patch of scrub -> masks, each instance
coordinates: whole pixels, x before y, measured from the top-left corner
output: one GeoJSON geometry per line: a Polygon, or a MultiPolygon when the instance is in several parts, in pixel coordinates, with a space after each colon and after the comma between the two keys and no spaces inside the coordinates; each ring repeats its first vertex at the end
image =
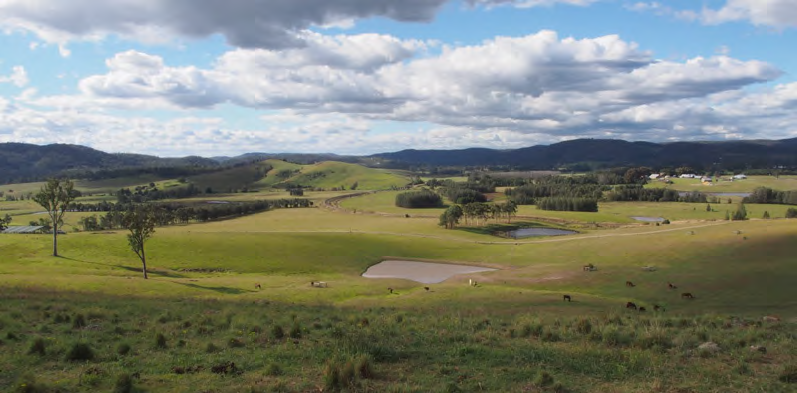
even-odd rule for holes
{"type": "Polygon", "coordinates": [[[523,228],[515,230],[508,232],[508,237],[517,239],[519,238],[523,238],[541,236],[556,236],[576,234],[579,233],[574,231],[551,228],[523,228]]]}
{"type": "Polygon", "coordinates": [[[657,217],[639,216],[633,216],[629,218],[631,218],[638,221],[649,222],[664,222],[665,218],[661,217],[657,217]]]}
{"type": "Polygon", "coordinates": [[[442,282],[455,275],[482,272],[493,271],[498,269],[494,269],[475,266],[408,261],[394,260],[387,260],[372,266],[361,276],[368,278],[401,278],[427,284],[438,283],[442,282]]]}

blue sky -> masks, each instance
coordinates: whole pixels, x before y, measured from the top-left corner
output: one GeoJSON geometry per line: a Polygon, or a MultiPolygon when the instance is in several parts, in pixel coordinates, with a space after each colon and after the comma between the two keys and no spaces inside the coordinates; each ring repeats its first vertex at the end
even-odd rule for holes
{"type": "Polygon", "coordinates": [[[516,148],[579,138],[608,138],[655,141],[797,138],[797,57],[792,50],[797,39],[797,5],[794,0],[678,0],[666,1],[576,0],[109,0],[3,0],[0,9],[0,142],[84,144],[104,151],[176,156],[195,155],[234,155],[250,152],[325,152],[360,155],[408,149],[516,148]]]}

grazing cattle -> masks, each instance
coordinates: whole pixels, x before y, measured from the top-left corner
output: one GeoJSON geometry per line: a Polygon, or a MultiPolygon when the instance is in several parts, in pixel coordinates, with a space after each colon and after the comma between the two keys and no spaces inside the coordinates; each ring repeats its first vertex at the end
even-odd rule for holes
{"type": "Polygon", "coordinates": [[[626,307],[626,308],[630,309],[637,310],[637,307],[635,303],[631,302],[627,302],[626,307]]]}
{"type": "Polygon", "coordinates": [[[310,284],[314,287],[325,288],[327,287],[327,283],[323,281],[311,281],[310,284]]]}
{"type": "Polygon", "coordinates": [[[394,290],[393,288],[387,288],[390,294],[393,294],[394,290]]]}
{"type": "Polygon", "coordinates": [[[563,301],[566,301],[571,302],[571,296],[569,295],[563,295],[563,301]]]}
{"type": "Polygon", "coordinates": [[[676,288],[678,287],[673,284],[669,282],[667,284],[669,289],[678,289],[676,288]]]}
{"type": "Polygon", "coordinates": [[[261,289],[261,284],[257,283],[255,285],[256,290],[257,289],[261,289]]]}
{"type": "Polygon", "coordinates": [[[694,299],[694,297],[692,293],[686,292],[681,294],[681,298],[690,299],[694,299]]]}
{"type": "Polygon", "coordinates": [[[656,304],[655,303],[653,307],[654,311],[665,311],[665,308],[656,304]]]}
{"type": "Polygon", "coordinates": [[[425,290],[428,291],[431,289],[428,287],[424,287],[425,290]]]}
{"type": "Polygon", "coordinates": [[[780,318],[776,316],[764,316],[763,319],[764,322],[779,322],[780,320],[780,318]]]}
{"type": "Polygon", "coordinates": [[[626,281],[626,284],[624,284],[628,287],[635,287],[635,284],[634,283],[630,281],[626,281]]]}
{"type": "Polygon", "coordinates": [[[645,312],[646,310],[646,308],[644,307],[639,307],[638,310],[640,312],[645,312]]]}

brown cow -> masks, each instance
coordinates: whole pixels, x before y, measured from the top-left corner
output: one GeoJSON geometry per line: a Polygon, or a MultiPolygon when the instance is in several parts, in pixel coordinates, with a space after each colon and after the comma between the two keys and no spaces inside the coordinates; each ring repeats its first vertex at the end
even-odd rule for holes
{"type": "Polygon", "coordinates": [[[563,301],[566,301],[571,302],[571,296],[569,295],[563,295],[563,301]]]}
{"type": "Polygon", "coordinates": [[[637,307],[635,303],[631,302],[627,302],[626,307],[626,308],[630,309],[637,310],[637,307]]]}
{"type": "Polygon", "coordinates": [[[646,308],[644,307],[639,307],[638,310],[640,312],[645,312],[646,310],[646,308]]]}
{"type": "Polygon", "coordinates": [[[677,289],[677,286],[669,282],[666,284],[668,284],[668,288],[671,289],[677,289]]]}
{"type": "Polygon", "coordinates": [[[654,304],[653,308],[655,312],[656,311],[665,311],[665,308],[657,304],[654,304]]]}
{"type": "Polygon", "coordinates": [[[635,284],[632,283],[634,282],[628,281],[627,280],[625,285],[628,287],[635,287],[635,284]]]}
{"type": "Polygon", "coordinates": [[[693,294],[689,293],[690,292],[686,292],[681,294],[681,298],[690,299],[694,299],[694,298],[693,294]]]}
{"type": "Polygon", "coordinates": [[[257,289],[261,289],[261,284],[257,283],[255,285],[256,290],[257,289]]]}

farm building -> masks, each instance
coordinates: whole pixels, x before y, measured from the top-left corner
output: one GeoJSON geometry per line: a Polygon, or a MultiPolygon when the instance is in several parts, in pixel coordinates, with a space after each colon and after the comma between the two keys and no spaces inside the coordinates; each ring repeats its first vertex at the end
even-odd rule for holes
{"type": "Polygon", "coordinates": [[[696,175],[692,174],[683,174],[678,177],[682,178],[696,178],[696,175]]]}
{"type": "Polygon", "coordinates": [[[43,233],[44,226],[11,226],[0,232],[0,233],[7,234],[39,234],[43,233]]]}
{"type": "Polygon", "coordinates": [[[747,176],[743,174],[740,174],[738,175],[733,176],[734,181],[735,180],[739,180],[746,179],[747,177],[747,176]]]}

